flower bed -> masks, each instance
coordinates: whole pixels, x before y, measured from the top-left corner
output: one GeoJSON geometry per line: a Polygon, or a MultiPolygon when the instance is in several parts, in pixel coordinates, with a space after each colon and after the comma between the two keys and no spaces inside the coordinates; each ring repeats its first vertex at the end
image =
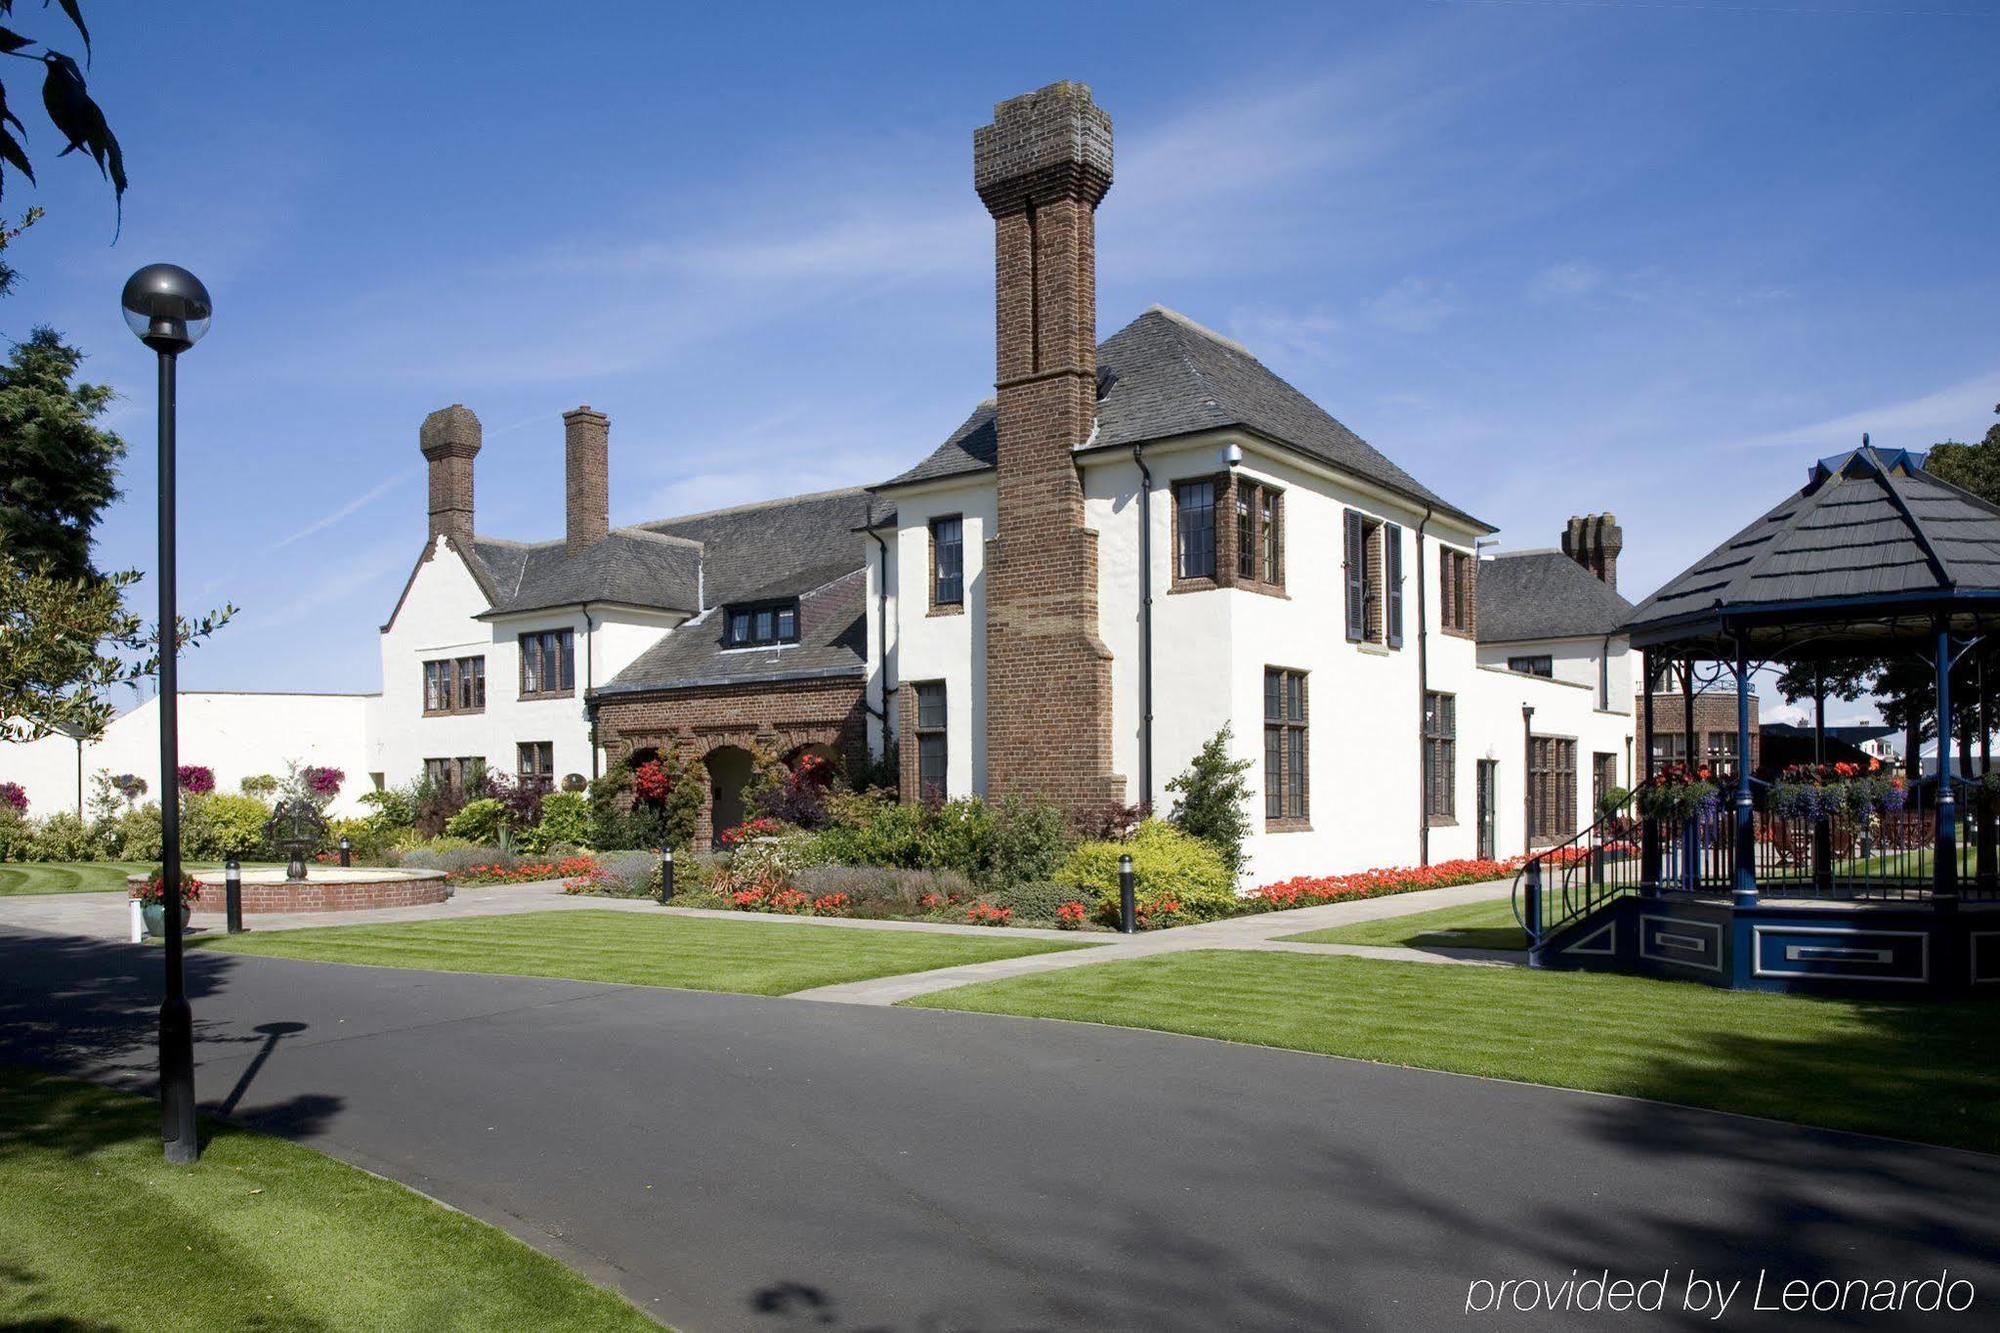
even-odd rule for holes
{"type": "Polygon", "coordinates": [[[559,879],[570,881],[592,876],[601,869],[593,858],[580,856],[553,861],[522,862],[512,866],[494,865],[475,865],[451,875],[451,882],[456,885],[478,885],[507,884],[559,879]]]}
{"type": "Polygon", "coordinates": [[[1282,910],[1495,880],[1511,875],[1521,864],[1521,860],[1458,859],[1427,866],[1376,869],[1335,876],[1301,877],[1259,887],[1249,896],[1250,910],[1282,910]]]}

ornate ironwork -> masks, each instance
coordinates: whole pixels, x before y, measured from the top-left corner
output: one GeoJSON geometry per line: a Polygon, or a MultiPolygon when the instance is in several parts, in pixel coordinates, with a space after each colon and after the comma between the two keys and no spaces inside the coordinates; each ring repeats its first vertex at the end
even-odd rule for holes
{"type": "Polygon", "coordinates": [[[266,838],[289,854],[287,877],[289,881],[301,881],[307,877],[305,857],[307,852],[317,847],[327,834],[327,828],[323,815],[313,802],[300,798],[289,798],[279,802],[265,829],[266,838]]]}

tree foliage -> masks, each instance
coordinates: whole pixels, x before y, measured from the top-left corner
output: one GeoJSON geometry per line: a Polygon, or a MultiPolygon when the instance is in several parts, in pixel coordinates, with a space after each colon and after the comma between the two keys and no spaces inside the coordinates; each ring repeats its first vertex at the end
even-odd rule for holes
{"type": "Polygon", "coordinates": [[[1168,782],[1165,788],[1176,796],[1169,822],[1183,831],[1213,845],[1221,854],[1233,878],[1244,868],[1243,842],[1250,832],[1248,809],[1249,788],[1245,775],[1253,765],[1249,760],[1232,760],[1229,749],[1232,732],[1227,725],[1205,742],[1186,770],[1168,782]]]}
{"type": "MultiPolygon", "coordinates": [[[[1990,426],[1981,440],[1971,444],[1955,441],[1946,441],[1933,446],[1926,456],[1925,471],[1995,504],[2000,504],[2000,422],[1990,426]]],[[[1995,412],[2000,415],[2000,405],[1996,405],[1995,412]]]]}
{"type": "Polygon", "coordinates": [[[0,371],[0,547],[18,567],[41,569],[55,579],[66,581],[98,577],[90,558],[91,531],[103,509],[117,497],[116,470],[127,449],[120,437],[96,424],[115,396],[111,387],[76,380],[83,353],[65,343],[54,330],[43,325],[13,347],[0,371]]]}
{"type": "MultiPolygon", "coordinates": [[[[122,221],[122,197],[128,183],[120,147],[103,113],[89,93],[82,69],[74,58],[37,38],[0,24],[0,54],[43,64],[42,102],[49,121],[65,143],[58,158],[80,149],[87,152],[114,189],[122,221]]],[[[5,80],[0,78],[0,191],[4,191],[7,167],[35,182],[33,165],[24,144],[28,130],[9,104],[5,80]]],[[[81,12],[80,0],[57,0],[84,47],[86,64],[91,56],[91,37],[81,12]]],[[[0,0],[0,20],[15,21],[15,0],[0,0]]]]}

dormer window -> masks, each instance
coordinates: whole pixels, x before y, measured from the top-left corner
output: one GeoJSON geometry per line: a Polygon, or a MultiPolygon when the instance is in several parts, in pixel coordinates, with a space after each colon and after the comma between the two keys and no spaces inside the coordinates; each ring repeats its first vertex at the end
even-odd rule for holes
{"type": "Polygon", "coordinates": [[[798,604],[795,599],[779,602],[731,607],[728,612],[725,633],[726,644],[730,647],[746,647],[796,642],[798,638],[798,604]]]}

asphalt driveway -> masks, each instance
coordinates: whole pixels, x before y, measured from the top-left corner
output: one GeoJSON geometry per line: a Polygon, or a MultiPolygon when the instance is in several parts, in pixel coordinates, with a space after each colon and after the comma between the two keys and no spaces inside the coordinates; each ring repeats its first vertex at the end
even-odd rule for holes
{"type": "MultiPolygon", "coordinates": [[[[1688,1273],[1746,1281],[1723,1324],[1780,1326],[1783,1316],[1748,1311],[1758,1270],[1787,1279],[1964,1276],[1978,1288],[1969,1313],[1868,1319],[1867,1326],[1990,1326],[2000,1297],[2000,1160],[1635,1102],[1131,1031],[999,1017],[521,979],[339,966],[195,952],[190,958],[203,1102],[395,1178],[505,1227],[625,1292],[642,1307],[685,1329],[1420,1328],[1462,1324],[1474,1280],[1670,1275],[1667,1323],[1707,1323],[1677,1312],[1688,1273]]],[[[146,948],[0,929],[0,1057],[135,1083],[149,1080],[159,954],[146,948]]],[[[1607,1315],[1575,1315],[1571,1326],[1603,1326],[1607,1315]]]]}

